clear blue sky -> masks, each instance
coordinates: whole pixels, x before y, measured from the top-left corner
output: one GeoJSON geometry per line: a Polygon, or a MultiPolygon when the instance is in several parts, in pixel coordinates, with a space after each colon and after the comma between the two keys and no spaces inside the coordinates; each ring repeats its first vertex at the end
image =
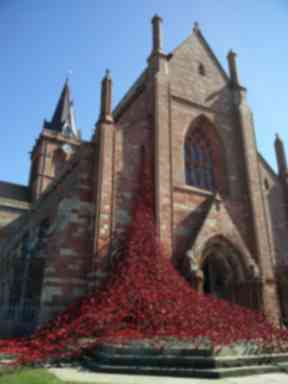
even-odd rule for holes
{"type": "Polygon", "coordinates": [[[0,131],[0,179],[25,184],[28,178],[29,152],[40,132],[44,118],[50,119],[68,71],[72,70],[70,80],[76,111],[76,119],[85,139],[90,138],[99,110],[99,83],[107,67],[111,69],[114,83],[113,100],[117,103],[144,67],[151,48],[151,30],[150,19],[156,12],[164,18],[164,46],[167,53],[187,37],[191,30],[194,21],[198,21],[204,35],[226,70],[226,52],[232,47],[238,54],[238,63],[241,82],[248,90],[248,99],[254,113],[258,148],[267,160],[275,167],[273,144],[275,132],[279,132],[288,147],[288,0],[243,0],[239,1],[223,0],[125,0],[119,1],[113,0],[0,0],[0,36],[1,46],[0,73],[0,131]]]}

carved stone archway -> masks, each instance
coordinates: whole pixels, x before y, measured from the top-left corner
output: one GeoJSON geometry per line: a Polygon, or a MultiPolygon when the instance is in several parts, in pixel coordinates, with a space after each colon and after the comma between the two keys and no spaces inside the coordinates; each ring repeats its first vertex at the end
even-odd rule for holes
{"type": "Polygon", "coordinates": [[[235,291],[234,287],[243,283],[248,277],[248,271],[245,270],[245,266],[242,260],[242,256],[238,250],[229,242],[222,238],[215,238],[207,244],[203,254],[201,269],[203,273],[203,280],[202,291],[207,294],[210,294],[222,299],[226,299],[230,301],[237,302],[237,298],[235,296],[235,291]]]}
{"type": "Polygon", "coordinates": [[[236,272],[231,264],[230,257],[225,254],[228,250],[219,248],[211,250],[205,260],[204,264],[202,268],[203,272],[203,292],[207,294],[211,294],[217,297],[222,299],[229,298],[234,301],[232,296],[231,298],[231,287],[235,282],[235,281],[239,282],[239,280],[236,272]]]}
{"type": "Polygon", "coordinates": [[[193,284],[199,292],[213,295],[219,298],[227,300],[235,303],[254,308],[258,307],[259,303],[258,290],[259,292],[259,272],[256,264],[250,259],[248,263],[243,254],[228,240],[222,236],[216,236],[208,240],[202,249],[201,255],[196,256],[193,250],[187,250],[186,255],[189,261],[191,275],[193,284]]]}
{"type": "Polygon", "coordinates": [[[251,259],[248,265],[245,261],[244,255],[233,244],[223,237],[219,236],[209,241],[204,249],[201,266],[203,274],[203,280],[202,289],[204,293],[210,294],[222,299],[241,305],[252,308],[257,309],[261,306],[261,290],[259,276],[259,271],[257,266],[251,259]]]}

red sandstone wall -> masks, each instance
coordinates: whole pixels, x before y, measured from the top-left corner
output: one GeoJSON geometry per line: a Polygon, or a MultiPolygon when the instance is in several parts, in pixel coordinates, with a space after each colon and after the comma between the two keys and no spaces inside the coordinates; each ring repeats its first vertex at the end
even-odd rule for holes
{"type": "Polygon", "coordinates": [[[149,110],[149,95],[146,89],[142,91],[122,114],[116,123],[115,142],[115,160],[114,177],[115,181],[114,186],[114,220],[113,228],[117,235],[124,232],[131,219],[131,204],[134,200],[135,192],[139,184],[139,176],[141,156],[141,148],[144,144],[148,150],[151,150],[152,123],[149,110]]]}
{"type": "MultiPolygon", "coordinates": [[[[34,204],[31,209],[12,226],[7,229],[7,237],[1,246],[1,271],[0,275],[1,299],[1,308],[11,312],[9,319],[17,325],[25,317],[24,310],[36,314],[40,311],[38,321],[42,323],[52,318],[69,304],[87,293],[88,287],[88,273],[91,268],[95,207],[93,199],[94,155],[94,144],[84,143],[71,160],[63,168],[62,174],[54,181],[34,204]],[[2,292],[3,283],[6,294],[2,292]]],[[[27,324],[31,327],[31,318],[27,324]]]]}
{"type": "Polygon", "coordinates": [[[226,76],[220,69],[211,55],[195,35],[192,35],[173,52],[173,56],[169,63],[169,69],[171,85],[171,108],[173,179],[174,185],[173,203],[174,249],[175,257],[181,258],[187,245],[193,241],[194,233],[197,229],[197,223],[203,214],[203,202],[212,195],[185,185],[184,140],[189,129],[200,116],[204,116],[212,127],[208,133],[213,144],[213,130],[215,130],[215,139],[219,137],[219,143],[214,142],[214,145],[219,145],[223,160],[222,164],[216,162],[214,165],[216,173],[218,169],[223,173],[223,185],[218,185],[218,190],[224,199],[232,219],[245,243],[252,251],[253,247],[253,238],[251,238],[251,224],[247,202],[244,170],[242,165],[243,151],[240,144],[239,128],[236,123],[233,111],[232,94],[228,85],[228,80],[226,76]],[[205,69],[205,76],[199,75],[198,66],[201,62],[205,69]]]}
{"type": "Polygon", "coordinates": [[[94,223],[93,216],[95,212],[95,207],[93,201],[93,185],[92,181],[93,173],[93,146],[89,144],[83,144],[81,149],[79,161],[75,165],[63,181],[56,186],[54,193],[49,195],[49,199],[52,204],[53,199],[58,197],[52,215],[50,213],[51,221],[51,225],[44,278],[42,292],[40,321],[42,322],[53,316],[77,298],[83,296],[88,290],[88,283],[87,276],[90,271],[92,256],[92,246],[94,223]]]}

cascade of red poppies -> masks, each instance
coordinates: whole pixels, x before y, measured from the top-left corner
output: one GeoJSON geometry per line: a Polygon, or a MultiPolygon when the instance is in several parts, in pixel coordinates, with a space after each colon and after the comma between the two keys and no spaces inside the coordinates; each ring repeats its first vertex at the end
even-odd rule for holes
{"type": "Polygon", "coordinates": [[[19,363],[32,363],[57,358],[76,356],[102,342],[126,342],[137,339],[163,339],[172,336],[180,340],[197,340],[208,338],[214,346],[221,346],[240,341],[253,341],[261,347],[269,345],[278,351],[287,349],[288,337],[287,331],[277,329],[267,322],[261,314],[210,296],[201,295],[194,290],[175,269],[163,250],[156,233],[155,228],[152,201],[153,182],[147,163],[143,168],[141,178],[141,187],[136,197],[132,221],[120,257],[116,260],[110,277],[101,289],[69,307],[54,320],[28,338],[0,341],[0,352],[17,354],[19,363]]]}

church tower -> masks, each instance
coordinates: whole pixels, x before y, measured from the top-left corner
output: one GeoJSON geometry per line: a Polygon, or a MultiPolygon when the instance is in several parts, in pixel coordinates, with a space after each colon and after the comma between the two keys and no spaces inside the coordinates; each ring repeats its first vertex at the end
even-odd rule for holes
{"type": "Polygon", "coordinates": [[[37,200],[41,194],[55,178],[57,178],[61,173],[65,163],[71,156],[80,143],[80,134],[76,126],[72,100],[68,80],[66,79],[62,92],[59,99],[53,116],[50,122],[44,120],[42,132],[36,142],[31,154],[31,165],[29,185],[32,201],[37,200]]]}

